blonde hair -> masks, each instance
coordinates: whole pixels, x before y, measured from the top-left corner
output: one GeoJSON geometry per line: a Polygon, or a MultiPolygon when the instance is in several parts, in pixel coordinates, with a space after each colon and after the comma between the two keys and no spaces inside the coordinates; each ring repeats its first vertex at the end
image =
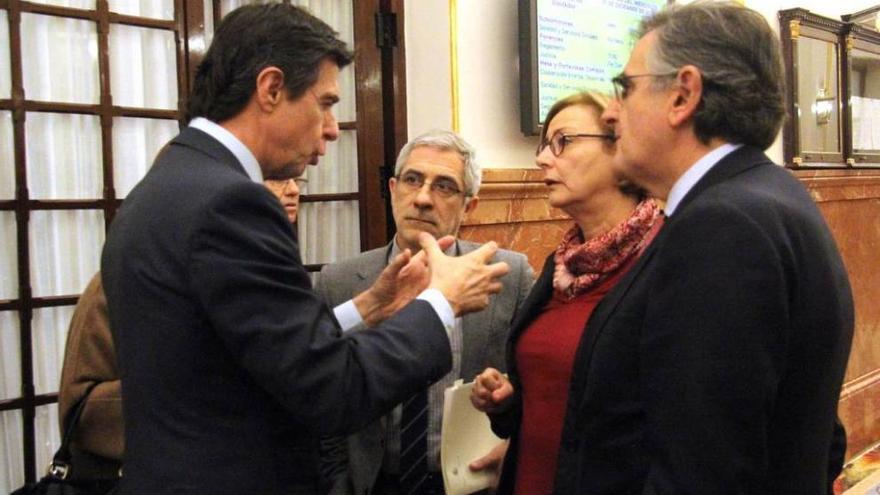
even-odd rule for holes
{"type": "Polygon", "coordinates": [[[606,94],[594,91],[585,91],[574,93],[555,102],[548,111],[543,122],[541,130],[540,138],[542,142],[547,138],[547,126],[558,113],[567,108],[572,106],[583,105],[592,107],[596,109],[601,116],[612,100],[610,96],[606,94]]]}

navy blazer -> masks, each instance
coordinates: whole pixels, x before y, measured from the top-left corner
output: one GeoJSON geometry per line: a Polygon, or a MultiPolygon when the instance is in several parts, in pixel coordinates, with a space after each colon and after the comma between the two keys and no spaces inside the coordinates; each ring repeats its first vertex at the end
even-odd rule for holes
{"type": "Polygon", "coordinates": [[[126,494],[200,493],[221,494],[319,493],[316,437],[325,434],[343,434],[363,427],[451,369],[450,345],[443,325],[428,303],[416,300],[372,332],[356,332],[343,338],[327,306],[313,293],[292,229],[279,202],[265,187],[249,179],[241,165],[227,149],[203,131],[187,128],[160,154],[150,171],[124,202],[110,228],[102,258],[102,271],[122,379],[126,450],[122,491],[126,494]]]}
{"type": "MultiPolygon", "coordinates": [[[[760,150],[743,146],[720,161],[689,192],[640,259],[599,304],[588,322],[575,358],[553,492],[560,494],[827,494],[830,467],[843,459],[831,449],[837,404],[853,333],[853,302],[847,274],[831,234],[810,196],[789,171],[772,163],[760,150]]],[[[515,323],[512,340],[546,300],[540,293],[525,302],[524,321],[515,323]]],[[[501,433],[516,434],[516,410],[495,419],[495,426],[501,433]]],[[[506,465],[500,493],[509,493],[513,466],[506,465]]],[[[540,278],[532,292],[547,290],[540,278]]]]}

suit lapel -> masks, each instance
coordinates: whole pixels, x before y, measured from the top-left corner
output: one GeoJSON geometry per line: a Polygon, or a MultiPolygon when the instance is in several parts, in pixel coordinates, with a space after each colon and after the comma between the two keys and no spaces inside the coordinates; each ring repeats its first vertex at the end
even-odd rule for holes
{"type": "MultiPolygon", "coordinates": [[[[474,313],[469,313],[462,317],[462,331],[461,376],[466,380],[472,377],[464,375],[469,371],[477,370],[482,371],[483,363],[479,361],[483,350],[488,344],[489,336],[496,331],[492,326],[494,313],[497,309],[494,298],[500,296],[496,295],[491,298],[489,305],[485,310],[474,313]]],[[[462,255],[474,250],[477,246],[471,243],[459,242],[457,255],[462,255]]]]}
{"type": "Polygon", "coordinates": [[[391,247],[391,243],[383,249],[379,249],[366,253],[365,256],[361,257],[360,262],[356,268],[351,287],[351,292],[350,296],[353,297],[367,289],[373,284],[387,264],[391,247]]]}

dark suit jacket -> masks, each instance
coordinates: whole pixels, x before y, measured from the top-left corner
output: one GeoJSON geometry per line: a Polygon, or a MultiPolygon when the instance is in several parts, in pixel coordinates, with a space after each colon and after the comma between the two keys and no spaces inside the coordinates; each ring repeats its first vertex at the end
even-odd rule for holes
{"type": "Polygon", "coordinates": [[[291,227],[277,199],[263,186],[250,180],[231,152],[200,130],[188,128],[171,142],[142,181],[126,199],[111,226],[102,258],[102,271],[123,385],[126,454],[123,493],[186,493],[241,494],[312,493],[319,491],[316,443],[318,435],[346,433],[365,426],[424,385],[444,375],[452,365],[447,333],[435,312],[423,301],[413,302],[375,331],[358,333],[343,338],[328,308],[312,291],[291,227]]]}
{"type": "MultiPolygon", "coordinates": [[[[462,348],[460,378],[468,381],[489,366],[504,370],[504,351],[511,322],[534,282],[533,272],[524,254],[499,249],[491,263],[505,261],[511,269],[501,280],[503,284],[503,291],[491,297],[489,306],[485,310],[465,315],[462,319],[462,348]]],[[[325,441],[324,466],[328,478],[333,479],[333,494],[370,494],[381,469],[385,451],[386,425],[387,417],[346,438],[336,438],[325,441]]],[[[391,245],[365,252],[353,258],[324,266],[314,290],[331,306],[341,304],[369,287],[386,266],[391,245]]],[[[459,239],[456,246],[457,254],[467,254],[481,245],[459,239]]]]}
{"type": "MultiPolygon", "coordinates": [[[[827,476],[835,413],[853,332],[853,306],[847,275],[832,236],[809,195],[787,170],[773,164],[758,149],[743,147],[724,158],[693,187],[638,262],[598,306],[589,321],[576,356],[558,460],[555,489],[557,494],[734,494],[825,494],[829,483],[827,476]]],[[[516,421],[509,415],[507,424],[497,420],[496,427],[514,433],[516,421]]],[[[539,295],[533,303],[531,295],[522,312],[542,306],[539,295]]],[[[533,292],[541,291],[540,279],[533,292]]]]}

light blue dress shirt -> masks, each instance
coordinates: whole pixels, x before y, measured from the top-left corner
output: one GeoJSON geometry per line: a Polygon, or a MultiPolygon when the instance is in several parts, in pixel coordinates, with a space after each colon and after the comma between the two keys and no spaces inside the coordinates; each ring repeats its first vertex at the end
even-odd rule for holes
{"type": "Polygon", "coordinates": [[[743,145],[739,144],[733,144],[725,143],[702,157],[696,162],[675,182],[666,198],[666,204],[664,212],[667,217],[671,217],[681,201],[697,182],[722,159],[729,154],[743,145]]]}

